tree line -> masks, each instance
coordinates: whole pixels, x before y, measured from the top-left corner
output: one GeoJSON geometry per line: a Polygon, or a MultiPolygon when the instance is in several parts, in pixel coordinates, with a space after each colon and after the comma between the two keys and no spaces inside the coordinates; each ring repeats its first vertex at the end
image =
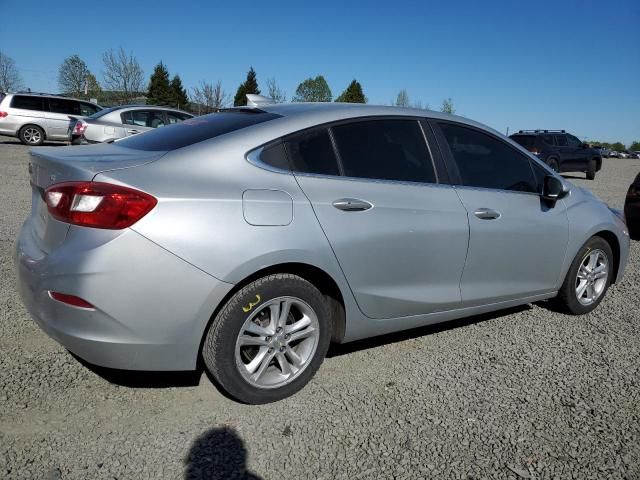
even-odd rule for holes
{"type": "MultiPolygon", "coordinates": [[[[200,114],[217,111],[230,105],[239,106],[246,105],[246,94],[261,94],[255,70],[251,67],[247,73],[245,81],[240,84],[233,96],[224,90],[220,81],[213,82],[202,80],[187,93],[179,74],[171,76],[166,65],[161,61],[156,65],[147,85],[145,81],[144,72],[135,56],[121,47],[117,50],[111,49],[102,54],[103,69],[101,83],[82,58],[75,54],[64,59],[58,70],[58,86],[63,95],[87,99],[96,99],[103,105],[125,104],[145,99],[146,103],[174,107],[200,114]]],[[[324,76],[319,75],[303,80],[297,87],[291,102],[327,102],[368,103],[367,98],[360,83],[355,79],[335,98],[324,76]]],[[[14,60],[0,52],[0,91],[15,91],[21,88],[23,83],[14,60]]],[[[266,95],[276,103],[287,102],[287,96],[273,77],[266,81],[266,95]]],[[[411,102],[407,92],[404,88],[390,104],[397,106],[430,109],[429,105],[423,105],[421,99],[411,102]]],[[[443,101],[440,111],[455,113],[452,100],[448,98],[443,101]]]]}

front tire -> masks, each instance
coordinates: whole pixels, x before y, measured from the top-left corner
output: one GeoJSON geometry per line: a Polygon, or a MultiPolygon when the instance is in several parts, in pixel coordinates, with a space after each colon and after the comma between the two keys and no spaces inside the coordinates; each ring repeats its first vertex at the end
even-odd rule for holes
{"type": "Polygon", "coordinates": [[[44,141],[44,133],[43,129],[35,125],[25,125],[20,131],[18,136],[20,140],[24,145],[35,146],[40,146],[44,141]]]}
{"type": "Polygon", "coordinates": [[[557,160],[555,159],[551,159],[548,161],[548,165],[554,172],[559,173],[560,169],[559,168],[559,164],[557,160]]]}
{"type": "Polygon", "coordinates": [[[595,179],[597,164],[596,166],[596,161],[595,159],[591,159],[588,164],[588,167],[586,173],[586,178],[590,180],[594,180],[595,179]]]}
{"type": "Polygon", "coordinates": [[[579,315],[589,313],[597,307],[604,297],[612,281],[614,269],[614,257],[609,243],[600,237],[596,236],[588,240],[578,253],[574,259],[556,299],[557,305],[568,314],[579,315]]]}
{"type": "Polygon", "coordinates": [[[229,395],[242,402],[252,404],[262,404],[277,401],[293,395],[309,382],[324,360],[331,338],[331,322],[329,306],[320,291],[306,280],[291,274],[273,274],[250,283],[232,296],[212,322],[205,339],[202,354],[206,367],[217,382],[229,395]]]}

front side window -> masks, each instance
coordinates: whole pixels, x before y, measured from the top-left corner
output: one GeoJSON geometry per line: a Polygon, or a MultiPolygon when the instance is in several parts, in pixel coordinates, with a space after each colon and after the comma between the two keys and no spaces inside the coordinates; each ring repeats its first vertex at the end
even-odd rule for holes
{"type": "Polygon", "coordinates": [[[376,119],[349,123],[331,127],[345,175],[351,177],[388,180],[434,183],[436,179],[431,158],[421,129],[417,120],[407,119],[376,119]]]}
{"type": "Polygon", "coordinates": [[[80,115],[81,113],[79,102],[73,100],[54,98],[49,98],[49,108],[52,113],[56,113],[68,115],[80,115]]]}
{"type": "Polygon", "coordinates": [[[580,147],[582,144],[582,142],[577,138],[571,135],[567,135],[567,137],[568,145],[572,147],[580,147]]]}
{"type": "Polygon", "coordinates": [[[11,102],[11,107],[13,108],[31,110],[40,111],[44,111],[44,98],[35,96],[27,96],[15,95],[11,102]]]}
{"type": "Polygon", "coordinates": [[[285,141],[286,148],[292,170],[296,172],[326,175],[339,175],[340,173],[331,140],[327,129],[323,128],[304,132],[290,136],[285,141]]]}
{"type": "Polygon", "coordinates": [[[526,192],[537,192],[537,183],[533,175],[528,158],[498,139],[474,129],[450,123],[440,123],[439,125],[445,137],[454,159],[458,167],[463,185],[467,186],[526,192]]]}

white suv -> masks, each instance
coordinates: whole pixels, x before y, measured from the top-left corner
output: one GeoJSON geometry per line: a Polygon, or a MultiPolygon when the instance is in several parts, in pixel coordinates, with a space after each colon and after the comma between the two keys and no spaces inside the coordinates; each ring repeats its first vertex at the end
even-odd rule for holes
{"type": "Polygon", "coordinates": [[[37,93],[23,93],[5,94],[0,93],[0,135],[16,137],[24,144],[34,146],[41,145],[45,140],[58,141],[69,141],[69,129],[70,115],[87,116],[102,110],[100,106],[90,102],[76,99],[37,93]]]}

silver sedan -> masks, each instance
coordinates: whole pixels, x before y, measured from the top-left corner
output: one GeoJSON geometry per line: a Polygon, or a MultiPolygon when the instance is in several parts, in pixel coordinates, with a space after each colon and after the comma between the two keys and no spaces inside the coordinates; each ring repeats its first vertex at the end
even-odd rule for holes
{"type": "Polygon", "coordinates": [[[39,326],[76,355],[92,363],[115,368],[139,370],[193,370],[201,360],[223,390],[244,403],[264,403],[288,397],[303,387],[319,368],[331,342],[345,342],[548,299],[570,314],[586,314],[598,306],[610,285],[622,278],[629,251],[629,235],[622,216],[585,190],[566,181],[510,139],[472,120],[424,110],[344,104],[264,104],[264,99],[247,108],[238,108],[193,119],[111,144],[33,149],[30,166],[33,206],[17,241],[18,283],[24,303],[39,326]]]}
{"type": "Polygon", "coordinates": [[[147,105],[139,106],[126,105],[118,106],[102,110],[88,117],[71,117],[68,132],[72,145],[81,145],[93,143],[110,142],[155,129],[181,122],[194,116],[192,114],[175,109],[147,105]]]}

